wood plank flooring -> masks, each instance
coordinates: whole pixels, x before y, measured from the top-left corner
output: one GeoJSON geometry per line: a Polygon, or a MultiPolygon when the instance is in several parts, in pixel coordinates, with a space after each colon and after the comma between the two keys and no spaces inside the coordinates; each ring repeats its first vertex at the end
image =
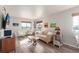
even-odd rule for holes
{"type": "Polygon", "coordinates": [[[18,38],[16,42],[16,53],[79,53],[79,50],[77,50],[70,48],[66,46],[63,46],[60,48],[54,46],[54,47],[49,45],[45,43],[40,40],[37,40],[37,45],[35,46],[32,45],[28,38],[18,38]]]}

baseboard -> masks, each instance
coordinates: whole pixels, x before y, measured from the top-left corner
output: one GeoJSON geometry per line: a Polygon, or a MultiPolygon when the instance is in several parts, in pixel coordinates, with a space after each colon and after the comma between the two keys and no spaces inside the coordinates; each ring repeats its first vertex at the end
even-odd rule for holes
{"type": "Polygon", "coordinates": [[[72,49],[77,50],[79,51],[79,48],[75,47],[72,46],[67,44],[62,44],[65,46],[72,49]]]}

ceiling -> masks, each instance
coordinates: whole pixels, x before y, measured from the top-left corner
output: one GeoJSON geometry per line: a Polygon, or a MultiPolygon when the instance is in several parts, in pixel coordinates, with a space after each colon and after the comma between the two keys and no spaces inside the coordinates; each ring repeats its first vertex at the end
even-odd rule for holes
{"type": "MultiPolygon", "coordinates": [[[[9,14],[12,16],[26,18],[31,19],[35,19],[43,17],[56,13],[66,10],[70,8],[76,7],[76,5],[7,5],[9,6],[4,6],[9,14]]],[[[0,6],[1,9],[3,6],[0,6]]]]}

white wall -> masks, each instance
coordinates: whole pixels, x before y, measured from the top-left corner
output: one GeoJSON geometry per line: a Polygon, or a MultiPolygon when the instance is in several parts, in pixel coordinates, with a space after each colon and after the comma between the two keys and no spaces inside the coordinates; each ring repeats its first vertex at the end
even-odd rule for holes
{"type": "Polygon", "coordinates": [[[2,13],[0,11],[0,30],[2,26],[2,13]]]}
{"type": "Polygon", "coordinates": [[[0,30],[2,25],[1,22],[2,24],[1,18],[0,16],[0,30]]]}
{"type": "Polygon", "coordinates": [[[68,45],[75,47],[77,47],[77,43],[75,39],[74,38],[75,35],[72,31],[73,20],[72,17],[72,13],[79,13],[79,7],[76,7],[71,9],[58,13],[57,13],[53,15],[48,16],[44,18],[41,18],[47,20],[48,20],[50,24],[50,20],[54,18],[56,18],[56,22],[59,26],[60,25],[62,33],[63,33],[63,42],[68,45]]]}

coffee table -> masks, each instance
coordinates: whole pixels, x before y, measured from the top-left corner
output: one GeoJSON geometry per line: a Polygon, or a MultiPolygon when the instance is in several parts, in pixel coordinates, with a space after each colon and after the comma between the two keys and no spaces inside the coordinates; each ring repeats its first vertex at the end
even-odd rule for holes
{"type": "Polygon", "coordinates": [[[28,36],[28,37],[32,43],[34,47],[35,45],[36,47],[37,41],[39,38],[38,36],[28,36]]]}

